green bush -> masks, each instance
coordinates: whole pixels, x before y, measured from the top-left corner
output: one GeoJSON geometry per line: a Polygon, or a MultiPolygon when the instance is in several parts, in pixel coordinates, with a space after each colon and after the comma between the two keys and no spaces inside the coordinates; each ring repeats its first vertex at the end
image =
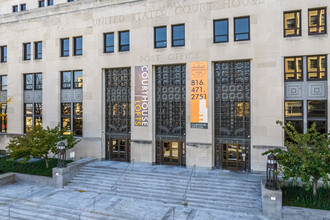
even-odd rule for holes
{"type": "MultiPolygon", "coordinates": [[[[3,173],[13,172],[29,174],[34,175],[47,176],[51,177],[52,175],[52,168],[56,167],[58,163],[58,159],[50,159],[49,162],[49,168],[45,168],[45,162],[43,159],[39,161],[29,163],[25,162],[18,162],[7,158],[1,158],[0,161],[0,174],[3,173]]],[[[67,161],[67,163],[73,162],[71,161],[67,161]]]]}
{"type": "Polygon", "coordinates": [[[311,190],[307,190],[303,187],[293,186],[285,186],[287,187],[282,187],[282,195],[283,197],[282,202],[284,206],[293,206],[300,207],[317,209],[330,210],[330,188],[319,188],[318,190],[318,194],[315,196],[313,196],[313,191],[311,190]]]}

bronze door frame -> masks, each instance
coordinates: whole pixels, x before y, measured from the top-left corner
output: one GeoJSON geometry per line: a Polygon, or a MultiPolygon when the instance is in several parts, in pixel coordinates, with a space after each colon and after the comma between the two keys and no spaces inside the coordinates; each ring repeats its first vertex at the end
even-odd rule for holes
{"type": "Polygon", "coordinates": [[[182,141],[176,140],[178,141],[172,140],[162,140],[162,164],[167,165],[171,165],[180,166],[181,164],[181,160],[182,152],[181,154],[182,148],[182,141]],[[165,143],[170,143],[170,154],[169,159],[170,157],[170,162],[166,162],[165,159],[165,152],[164,147],[165,149],[165,143]],[[177,147],[178,152],[177,156],[178,156],[177,160],[178,160],[177,162],[173,162],[173,143],[177,143],[178,145],[178,149],[177,147]]]}
{"type": "Polygon", "coordinates": [[[225,155],[226,153],[226,159],[224,159],[225,168],[229,170],[239,170],[239,153],[240,145],[238,144],[222,144],[226,146],[226,150],[225,155]],[[229,160],[230,153],[228,149],[229,149],[229,145],[233,145],[236,146],[236,165],[235,167],[231,166],[229,166],[229,163],[234,163],[234,162],[229,160]]]}
{"type": "Polygon", "coordinates": [[[115,161],[130,162],[130,139],[126,138],[109,138],[106,143],[106,159],[108,160],[115,161]],[[124,154],[121,153],[121,147],[124,147],[124,154]],[[124,145],[121,145],[121,141],[125,141],[124,145]],[[113,150],[113,148],[116,148],[116,154],[113,150]],[[116,141],[116,144],[114,144],[114,141],[116,141]]]}

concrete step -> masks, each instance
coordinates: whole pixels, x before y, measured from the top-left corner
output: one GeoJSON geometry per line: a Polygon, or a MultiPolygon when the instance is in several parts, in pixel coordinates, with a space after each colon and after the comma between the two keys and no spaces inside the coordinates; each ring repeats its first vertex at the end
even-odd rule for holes
{"type": "MultiPolygon", "coordinates": [[[[256,191],[252,189],[246,188],[243,190],[236,189],[233,187],[226,187],[228,188],[220,187],[205,188],[201,185],[198,185],[194,182],[192,182],[192,186],[189,190],[190,194],[197,195],[206,196],[210,197],[211,196],[219,196],[229,198],[236,198],[239,200],[245,199],[250,200],[260,195],[260,192],[256,191]]],[[[127,178],[126,180],[120,180],[117,185],[119,189],[124,187],[127,188],[131,187],[133,191],[134,190],[149,191],[155,190],[158,192],[166,191],[174,194],[178,193],[179,194],[183,194],[187,186],[187,182],[183,185],[175,185],[175,187],[168,183],[163,183],[161,182],[153,184],[147,184],[143,182],[138,182],[133,179],[133,180],[127,178]]],[[[115,182],[116,181],[100,181],[103,179],[97,179],[83,178],[77,177],[71,181],[71,185],[76,185],[82,183],[90,184],[94,186],[106,187],[109,191],[115,182]]]]}
{"type": "MultiPolygon", "coordinates": [[[[230,182],[202,181],[193,177],[192,176],[192,181],[195,186],[203,188],[213,188],[211,189],[218,188],[238,188],[235,190],[240,191],[238,190],[244,191],[248,188],[250,191],[253,190],[260,192],[260,182],[253,184],[249,184],[243,181],[237,181],[233,180],[230,182]],[[245,185],[243,190],[242,185],[245,185]]],[[[140,182],[144,184],[159,184],[164,183],[173,187],[180,186],[184,185],[185,187],[188,182],[189,178],[182,180],[173,178],[161,177],[155,178],[145,175],[138,175],[131,173],[123,176],[119,180],[131,180],[138,183],[140,182]]],[[[108,175],[96,175],[92,176],[87,173],[80,173],[73,179],[87,179],[96,180],[102,183],[107,183],[110,181],[117,181],[119,177],[108,175]]]]}
{"type": "MultiPolygon", "coordinates": [[[[105,188],[99,187],[94,187],[91,185],[79,184],[79,190],[84,190],[90,192],[94,192],[98,193],[102,192],[102,194],[117,195],[143,200],[156,201],[168,204],[182,204],[183,200],[183,194],[179,196],[175,196],[163,194],[149,194],[145,192],[140,192],[124,190],[119,190],[118,193],[110,192],[105,188]]],[[[240,200],[234,201],[225,200],[221,201],[209,201],[204,198],[202,199],[197,199],[189,196],[187,201],[193,201],[199,204],[207,204],[208,208],[219,209],[223,206],[232,205],[230,206],[236,207],[235,211],[239,211],[240,209],[244,208],[243,212],[245,212],[245,209],[252,210],[256,210],[260,209],[260,204],[256,201],[253,205],[250,201],[250,203],[245,203],[238,201],[240,200]]],[[[67,189],[75,190],[76,188],[73,186],[68,186],[67,189]]]]}
{"type": "MultiPolygon", "coordinates": [[[[213,185],[206,186],[198,182],[192,178],[191,183],[194,188],[199,189],[206,191],[210,190],[215,191],[224,191],[228,192],[228,190],[235,189],[235,193],[236,191],[239,196],[246,194],[247,191],[249,195],[252,193],[256,193],[256,195],[260,195],[260,189],[256,189],[256,187],[248,187],[243,184],[238,186],[234,185],[221,185],[218,183],[213,183],[213,185]]],[[[175,183],[169,182],[162,180],[155,180],[152,182],[144,180],[144,179],[127,176],[126,178],[124,177],[119,180],[118,183],[128,185],[133,184],[134,187],[142,185],[151,185],[161,187],[165,187],[173,189],[179,189],[186,188],[188,181],[179,183],[175,183]]],[[[87,176],[82,176],[78,175],[70,182],[74,183],[82,181],[105,185],[109,186],[110,189],[118,179],[99,176],[97,177],[91,178],[87,176]]],[[[260,182],[259,185],[260,187],[260,182]]]]}
{"type": "MultiPolygon", "coordinates": [[[[239,176],[239,177],[234,176],[230,176],[212,175],[213,176],[208,175],[208,176],[196,173],[194,178],[197,180],[204,181],[205,183],[212,182],[226,182],[230,183],[234,180],[237,181],[235,182],[240,181],[252,186],[256,183],[258,183],[261,181],[259,179],[251,178],[239,176]]],[[[156,177],[173,179],[178,180],[184,179],[187,180],[189,179],[190,173],[187,175],[180,175],[167,172],[152,172],[152,173],[144,171],[132,170],[127,170],[126,173],[137,174],[141,176],[147,175],[149,177],[156,177]]],[[[88,167],[83,167],[78,174],[83,173],[85,173],[91,176],[95,176],[99,174],[103,176],[114,175],[118,177],[122,174],[124,170],[116,169],[104,169],[88,167]]]]}

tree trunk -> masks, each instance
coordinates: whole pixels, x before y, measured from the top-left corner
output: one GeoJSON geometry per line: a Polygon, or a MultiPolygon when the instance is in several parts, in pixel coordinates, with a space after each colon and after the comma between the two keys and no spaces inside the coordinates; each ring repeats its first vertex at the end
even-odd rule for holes
{"type": "Polygon", "coordinates": [[[46,155],[46,157],[44,157],[46,163],[46,167],[48,170],[49,166],[49,159],[46,155]]]}
{"type": "Polygon", "coordinates": [[[315,179],[314,177],[313,184],[313,195],[314,197],[317,196],[318,183],[318,179],[315,179]]]}

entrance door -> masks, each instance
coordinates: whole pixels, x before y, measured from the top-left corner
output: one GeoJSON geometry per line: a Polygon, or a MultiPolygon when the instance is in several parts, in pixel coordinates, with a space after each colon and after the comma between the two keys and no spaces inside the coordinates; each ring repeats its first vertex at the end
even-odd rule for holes
{"type": "Polygon", "coordinates": [[[166,165],[174,165],[179,166],[180,164],[180,150],[181,152],[180,142],[176,141],[162,141],[163,157],[163,164],[166,165]]]}
{"type": "Polygon", "coordinates": [[[242,167],[242,163],[244,163],[243,158],[243,150],[242,145],[236,144],[223,144],[223,150],[224,148],[223,157],[223,161],[224,165],[227,169],[234,170],[238,170],[242,167]]]}
{"type": "Polygon", "coordinates": [[[113,139],[115,138],[111,139],[107,142],[106,150],[108,151],[106,153],[107,157],[106,159],[115,161],[130,162],[130,144],[128,139],[113,139]]]}
{"type": "Polygon", "coordinates": [[[156,135],[156,164],[176,165],[181,166],[185,166],[185,150],[186,116],[186,65],[165,65],[165,66],[156,66],[156,135]]]}
{"type": "Polygon", "coordinates": [[[131,93],[130,72],[130,68],[120,68],[118,69],[110,69],[106,70],[105,75],[105,120],[106,142],[106,159],[109,160],[129,162],[130,160],[130,147],[131,117],[130,104],[131,106],[131,93]]]}
{"type": "Polygon", "coordinates": [[[250,171],[250,134],[251,130],[250,109],[250,63],[249,59],[244,61],[220,62],[215,64],[215,73],[214,88],[215,100],[214,104],[215,120],[214,124],[215,142],[215,167],[225,169],[250,171]]]}

